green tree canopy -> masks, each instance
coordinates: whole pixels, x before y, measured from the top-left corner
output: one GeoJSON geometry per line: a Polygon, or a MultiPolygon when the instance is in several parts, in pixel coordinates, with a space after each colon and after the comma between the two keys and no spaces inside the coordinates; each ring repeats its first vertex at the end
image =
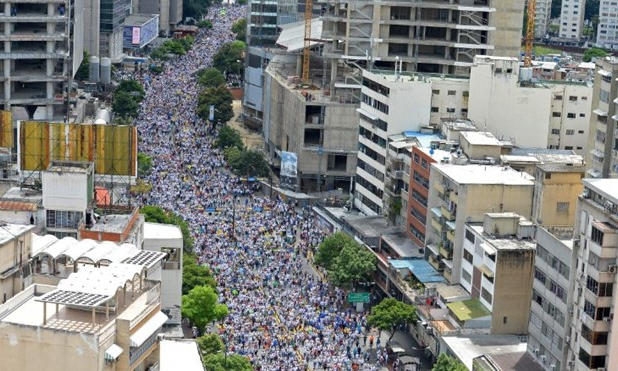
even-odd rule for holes
{"type": "Polygon", "coordinates": [[[225,148],[224,153],[225,159],[229,166],[233,169],[237,168],[241,159],[242,154],[244,150],[242,150],[235,146],[231,146],[233,147],[225,148]]]}
{"type": "Polygon", "coordinates": [[[181,230],[183,237],[183,246],[185,251],[191,252],[193,249],[194,242],[189,230],[188,225],[184,219],[173,212],[167,211],[157,206],[146,205],[140,209],[140,213],[144,214],[146,222],[160,223],[165,224],[173,224],[178,226],[181,230]]]}
{"type": "Polygon", "coordinates": [[[206,19],[200,20],[202,21],[197,22],[197,26],[200,28],[204,28],[211,29],[213,28],[213,25],[211,21],[206,19]]]}
{"type": "Polygon", "coordinates": [[[208,8],[212,5],[221,3],[221,0],[183,0],[183,17],[190,17],[196,19],[200,19],[207,14],[208,8]]]}
{"type": "Polygon", "coordinates": [[[270,168],[266,159],[262,152],[253,150],[242,150],[239,159],[234,163],[230,164],[235,174],[242,177],[265,177],[269,175],[270,168]]]}
{"type": "Polygon", "coordinates": [[[349,235],[339,231],[325,238],[318,248],[315,258],[315,263],[330,271],[332,265],[344,246],[356,243],[349,235]]]}
{"type": "Polygon", "coordinates": [[[213,354],[215,354],[223,350],[224,350],[224,344],[217,333],[209,333],[197,338],[197,343],[201,352],[204,357],[213,354]]]}
{"type": "Polygon", "coordinates": [[[217,51],[213,58],[213,66],[223,73],[243,74],[243,59],[242,54],[246,46],[243,41],[236,40],[225,44],[217,51]]]}
{"type": "Polygon", "coordinates": [[[219,129],[216,141],[216,146],[221,149],[232,147],[236,147],[240,149],[244,149],[244,144],[239,132],[235,129],[226,124],[219,129]]]}
{"type": "Polygon", "coordinates": [[[213,321],[223,319],[228,313],[227,305],[219,304],[218,300],[218,296],[215,290],[209,286],[196,286],[186,295],[182,295],[182,305],[181,310],[183,317],[187,318],[201,330],[203,330],[207,324],[213,321]]]}
{"type": "Polygon", "coordinates": [[[236,354],[228,354],[226,357],[225,354],[217,353],[219,354],[208,355],[203,359],[206,370],[211,371],[252,371],[253,368],[250,362],[246,357],[236,354]]]}
{"type": "Polygon", "coordinates": [[[138,115],[139,109],[139,102],[127,92],[123,91],[118,91],[113,94],[112,109],[114,114],[120,118],[124,119],[129,118],[134,118],[138,115]]]}
{"type": "Polygon", "coordinates": [[[149,156],[145,154],[140,152],[139,154],[138,152],[138,173],[140,176],[149,173],[152,166],[152,158],[149,156]]]}
{"type": "Polygon", "coordinates": [[[226,85],[226,80],[222,73],[218,69],[214,68],[207,68],[201,70],[197,72],[198,79],[198,83],[202,86],[206,88],[213,87],[217,87],[221,85],[226,85]]]}
{"type": "Polygon", "coordinates": [[[335,259],[332,265],[328,275],[332,282],[338,286],[349,287],[350,285],[355,288],[358,283],[366,281],[370,279],[371,275],[377,268],[375,255],[357,243],[353,244],[346,244],[335,259]]]}
{"type": "Polygon", "coordinates": [[[583,61],[585,62],[589,62],[591,61],[593,57],[600,58],[602,58],[608,55],[609,55],[606,51],[600,48],[592,47],[594,48],[591,48],[587,49],[583,56],[583,61]]]}
{"type": "Polygon", "coordinates": [[[205,120],[208,119],[211,105],[215,105],[215,122],[227,123],[234,115],[232,105],[233,99],[232,95],[225,86],[221,85],[222,86],[205,88],[199,96],[198,99],[198,107],[197,112],[199,116],[205,120]]]}
{"type": "Polygon", "coordinates": [[[433,365],[432,371],[468,371],[467,367],[462,363],[442,352],[438,357],[437,362],[433,365]]]}
{"type": "Polygon", "coordinates": [[[85,81],[83,80],[88,80],[90,76],[90,69],[89,71],[90,63],[90,55],[87,51],[83,51],[83,59],[76,73],[75,74],[75,79],[85,81]]]}
{"type": "Polygon", "coordinates": [[[142,101],[144,97],[145,93],[143,86],[136,80],[132,79],[127,80],[122,80],[116,89],[116,92],[126,92],[133,97],[138,101],[138,103],[142,101]]]}
{"type": "Polygon", "coordinates": [[[369,326],[376,327],[383,331],[387,331],[390,335],[388,342],[390,342],[395,333],[397,326],[410,323],[417,319],[416,312],[416,308],[413,306],[399,301],[393,298],[387,298],[371,309],[371,313],[367,318],[369,326]]]}
{"type": "Polygon", "coordinates": [[[236,34],[236,40],[240,40],[241,41],[246,42],[246,37],[247,19],[245,18],[241,18],[233,24],[231,28],[232,32],[236,34]]]}
{"type": "Polygon", "coordinates": [[[185,253],[183,257],[183,278],[182,291],[183,295],[188,294],[195,286],[209,286],[216,290],[216,282],[209,268],[198,264],[194,255],[187,254],[185,253]]]}

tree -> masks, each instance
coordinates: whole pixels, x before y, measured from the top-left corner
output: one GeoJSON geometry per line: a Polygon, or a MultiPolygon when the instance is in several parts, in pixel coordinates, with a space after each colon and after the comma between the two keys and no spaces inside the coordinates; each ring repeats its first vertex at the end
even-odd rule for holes
{"type": "Polygon", "coordinates": [[[114,93],[112,105],[112,110],[118,117],[123,118],[133,118],[137,116],[139,111],[139,103],[127,92],[123,91],[119,91],[114,93]]]}
{"type": "Polygon", "coordinates": [[[243,150],[242,150],[235,146],[224,149],[224,153],[225,159],[228,165],[233,169],[237,168],[239,166],[239,162],[241,158],[243,150]]]}
{"type": "Polygon", "coordinates": [[[122,80],[116,89],[116,93],[119,92],[124,92],[129,93],[129,95],[135,98],[138,103],[142,101],[144,97],[145,93],[143,86],[136,80],[130,79],[128,80],[122,80]]]}
{"type": "Polygon", "coordinates": [[[76,73],[75,74],[75,80],[88,80],[90,76],[90,69],[89,71],[90,63],[90,55],[87,51],[83,51],[83,59],[76,73]]]}
{"type": "Polygon", "coordinates": [[[467,371],[467,367],[459,361],[451,357],[444,353],[441,353],[438,357],[437,362],[433,365],[432,371],[467,371]]]}
{"type": "Polygon", "coordinates": [[[215,143],[218,148],[223,149],[231,147],[236,147],[240,149],[244,148],[243,140],[238,131],[228,125],[225,125],[219,129],[216,141],[215,143]]]}
{"type": "Polygon", "coordinates": [[[325,238],[318,248],[315,258],[315,263],[330,271],[332,265],[344,246],[351,244],[355,242],[352,238],[343,232],[337,232],[325,238]]]}
{"type": "Polygon", "coordinates": [[[242,53],[246,46],[243,41],[236,40],[235,41],[224,44],[213,57],[213,66],[223,73],[226,74],[232,73],[242,75],[243,71],[243,62],[242,53]]]}
{"type": "Polygon", "coordinates": [[[587,49],[583,56],[583,61],[585,62],[589,62],[594,58],[602,58],[608,55],[608,54],[604,49],[594,47],[592,48],[587,49]]]}
{"type": "Polygon", "coordinates": [[[145,221],[148,222],[177,225],[181,230],[183,237],[183,246],[185,251],[190,252],[192,251],[194,242],[192,238],[186,221],[181,217],[172,212],[168,211],[156,206],[147,205],[140,209],[140,213],[145,216],[145,221]]]}
{"type": "Polygon", "coordinates": [[[138,157],[137,161],[138,163],[138,174],[141,175],[147,174],[149,173],[152,166],[152,158],[149,156],[145,154],[140,152],[139,154],[138,152],[138,157]]]}
{"type": "Polygon", "coordinates": [[[197,74],[198,78],[198,83],[202,86],[206,88],[213,87],[217,87],[221,85],[226,85],[226,80],[222,73],[218,69],[214,68],[201,69],[197,74]]]}
{"type": "Polygon", "coordinates": [[[218,302],[218,296],[215,290],[209,286],[196,286],[186,295],[182,295],[182,305],[181,310],[183,317],[188,318],[198,329],[203,330],[207,324],[213,321],[223,319],[228,313],[228,309],[226,305],[220,304],[218,302]]]}
{"type": "Polygon", "coordinates": [[[347,287],[351,286],[355,288],[358,283],[363,282],[369,279],[371,275],[376,269],[376,258],[374,254],[355,242],[354,244],[346,244],[335,259],[328,274],[329,277],[333,283],[339,286],[347,287]]]}
{"type": "Polygon", "coordinates": [[[252,371],[253,367],[250,362],[246,357],[236,354],[229,354],[227,355],[219,353],[218,354],[214,354],[204,357],[204,365],[206,370],[213,371],[252,371]]]}
{"type": "Polygon", "coordinates": [[[398,326],[410,323],[417,319],[416,312],[416,308],[413,306],[399,301],[393,298],[387,298],[371,309],[371,313],[367,318],[369,326],[375,327],[390,334],[387,343],[390,342],[395,333],[398,326]]]}
{"type": "Polygon", "coordinates": [[[198,22],[197,25],[199,28],[203,28],[212,29],[213,27],[213,25],[211,21],[205,19],[198,22]]]}
{"type": "Polygon", "coordinates": [[[185,253],[183,257],[183,270],[182,274],[183,276],[182,291],[183,295],[187,295],[194,287],[201,286],[208,286],[216,290],[216,282],[209,268],[197,264],[195,256],[185,253]]]}
{"type": "Polygon", "coordinates": [[[236,40],[240,40],[241,41],[246,42],[246,34],[247,22],[246,18],[241,18],[233,24],[231,28],[232,32],[236,34],[236,40]]]}
{"type": "Polygon", "coordinates": [[[235,174],[239,176],[250,177],[265,177],[269,175],[270,168],[266,159],[263,153],[255,150],[243,150],[235,164],[231,164],[231,165],[235,174]]]}
{"type": "Polygon", "coordinates": [[[183,0],[183,13],[184,17],[188,17],[197,19],[201,19],[205,15],[207,14],[208,8],[213,4],[217,4],[222,2],[219,0],[211,1],[213,0],[183,0]]]}
{"type": "Polygon", "coordinates": [[[209,333],[197,338],[197,343],[202,355],[205,356],[218,353],[224,349],[224,344],[217,333],[209,333]]]}
{"type": "Polygon", "coordinates": [[[215,122],[227,123],[234,115],[232,106],[233,98],[232,94],[227,89],[225,86],[219,86],[204,89],[198,98],[198,107],[197,112],[199,116],[205,120],[209,118],[210,106],[214,104],[215,110],[215,122]]]}

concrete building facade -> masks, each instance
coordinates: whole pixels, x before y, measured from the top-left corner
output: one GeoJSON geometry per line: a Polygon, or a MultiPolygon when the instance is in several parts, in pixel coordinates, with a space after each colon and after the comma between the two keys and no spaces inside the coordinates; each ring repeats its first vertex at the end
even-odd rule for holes
{"type": "MultiPolygon", "coordinates": [[[[618,48],[618,28],[616,23],[618,16],[618,8],[615,2],[608,0],[600,0],[599,5],[599,22],[597,28],[597,37],[596,42],[597,46],[610,49],[618,48]]],[[[580,0],[584,5],[585,1],[580,0]]],[[[583,13],[583,9],[582,11],[579,13],[583,13]]],[[[581,15],[582,19],[583,15],[581,15]]]]}
{"type": "Polygon", "coordinates": [[[68,84],[83,60],[84,0],[58,1],[35,0],[20,2],[3,2],[3,13],[0,17],[0,25],[4,50],[0,55],[0,65],[3,88],[0,92],[0,102],[5,110],[11,110],[19,119],[62,120],[67,113],[68,84]]]}
{"type": "Polygon", "coordinates": [[[4,303],[32,283],[32,271],[29,258],[31,249],[32,239],[32,230],[35,226],[27,225],[21,225],[10,224],[0,227],[0,273],[0,292],[2,303],[4,303]]]}
{"type": "Polygon", "coordinates": [[[618,150],[618,143],[616,129],[616,106],[615,101],[618,96],[618,83],[615,79],[618,75],[618,60],[614,58],[597,59],[596,70],[594,78],[592,107],[588,139],[587,168],[587,176],[594,178],[615,178],[618,173],[618,156],[613,154],[618,150]]]}
{"type": "MultiPolygon", "coordinates": [[[[548,27],[551,21],[551,10],[552,0],[537,0],[536,3],[535,13],[534,36],[535,39],[540,39],[545,37],[548,33],[548,27]]],[[[526,8],[527,10],[527,3],[526,8]]]]}
{"type": "Polygon", "coordinates": [[[432,266],[443,272],[445,278],[451,283],[460,283],[463,252],[462,248],[466,223],[483,222],[485,213],[497,213],[510,211],[529,219],[532,212],[533,178],[527,174],[518,172],[512,169],[499,166],[473,164],[463,165],[434,163],[432,167],[429,181],[430,185],[427,207],[430,213],[427,219],[426,247],[426,256],[432,266]]]}
{"type": "Polygon", "coordinates": [[[571,278],[571,272],[573,265],[573,255],[572,228],[563,228],[559,230],[551,227],[547,229],[539,227],[536,232],[536,255],[534,265],[532,297],[530,311],[530,322],[528,328],[528,336],[527,351],[546,371],[559,370],[570,370],[568,359],[568,347],[572,335],[570,325],[574,286],[574,282],[571,278]]]}
{"type": "Polygon", "coordinates": [[[483,224],[466,223],[463,244],[463,258],[461,262],[461,277],[460,284],[486,307],[492,314],[490,333],[495,334],[521,334],[527,332],[529,319],[529,304],[531,297],[532,275],[534,264],[534,244],[532,240],[535,228],[531,222],[513,213],[485,213],[483,224]]]}
{"type": "Polygon", "coordinates": [[[571,1],[566,1],[562,2],[560,19],[559,38],[579,40],[582,37],[585,8],[585,0],[575,0],[571,1]]]}
{"type": "Polygon", "coordinates": [[[532,222],[533,221],[539,225],[543,225],[557,227],[570,227],[574,225],[576,216],[576,201],[583,188],[581,181],[586,171],[583,165],[577,166],[551,163],[537,165],[534,177],[535,179],[532,222]]]}

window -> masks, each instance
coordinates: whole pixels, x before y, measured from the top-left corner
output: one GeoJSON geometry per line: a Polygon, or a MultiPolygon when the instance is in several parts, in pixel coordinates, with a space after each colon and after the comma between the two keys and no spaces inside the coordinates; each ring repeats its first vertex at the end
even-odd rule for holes
{"type": "Polygon", "coordinates": [[[482,297],[487,303],[492,304],[492,297],[491,293],[484,288],[482,288],[482,292],[481,295],[482,297]]]}
{"type": "Polygon", "coordinates": [[[568,212],[570,203],[568,202],[557,202],[556,212],[568,212]]]}
{"type": "Polygon", "coordinates": [[[552,112],[552,117],[561,117],[561,112],[552,112]]]}
{"type": "Polygon", "coordinates": [[[546,276],[544,272],[535,267],[534,275],[535,279],[536,279],[542,283],[545,284],[546,280],[546,276]]]}
{"type": "Polygon", "coordinates": [[[578,134],[583,134],[586,132],[583,130],[578,130],[578,134]]]}
{"type": "Polygon", "coordinates": [[[602,89],[601,88],[599,95],[599,100],[605,103],[609,103],[609,92],[602,89]]]}
{"type": "Polygon", "coordinates": [[[426,216],[420,211],[414,207],[412,205],[410,214],[419,221],[424,224],[426,223],[426,216]]]}
{"type": "Polygon", "coordinates": [[[413,180],[424,188],[427,189],[429,188],[429,180],[423,176],[415,170],[413,173],[413,180]]]}
{"type": "Polygon", "coordinates": [[[447,107],[447,113],[453,113],[455,112],[455,108],[449,107],[447,107]]]}
{"type": "Polygon", "coordinates": [[[569,101],[577,101],[578,99],[578,97],[576,96],[569,96],[569,101]]]}
{"type": "Polygon", "coordinates": [[[414,162],[418,164],[419,162],[420,164],[420,156],[418,154],[414,154],[414,162]]]}
{"type": "Polygon", "coordinates": [[[556,100],[562,100],[562,95],[555,95],[554,98],[556,100]]]}
{"type": "Polygon", "coordinates": [[[475,237],[474,233],[467,229],[466,228],[465,237],[468,241],[469,241],[474,244],[475,242],[475,237]]]}
{"type": "Polygon", "coordinates": [[[583,101],[587,100],[587,96],[583,96],[582,95],[581,100],[585,100],[583,101]]]}
{"type": "Polygon", "coordinates": [[[456,95],[456,91],[450,90],[447,92],[447,95],[452,96],[456,95]]]}
{"type": "Polygon", "coordinates": [[[433,91],[432,89],[432,94],[435,95],[439,95],[440,93],[440,91],[436,89],[434,89],[433,91]]]}
{"type": "Polygon", "coordinates": [[[574,130],[570,129],[568,130],[566,130],[566,135],[574,135],[574,130]]]}
{"type": "Polygon", "coordinates": [[[432,111],[430,112],[435,113],[439,112],[439,107],[433,107],[432,105],[431,110],[432,111]]]}
{"type": "Polygon", "coordinates": [[[604,233],[598,229],[594,226],[592,226],[591,233],[591,240],[596,243],[600,245],[602,245],[603,241],[604,233]]]}
{"type": "Polygon", "coordinates": [[[585,113],[581,113],[580,112],[579,117],[586,117],[585,113]]]}
{"type": "Polygon", "coordinates": [[[415,189],[412,189],[412,198],[414,199],[422,205],[426,207],[427,205],[427,198],[425,197],[421,194],[415,189]]]}
{"type": "Polygon", "coordinates": [[[575,113],[567,113],[567,118],[576,118],[576,117],[575,113]]]}
{"type": "Polygon", "coordinates": [[[428,168],[428,164],[426,160],[424,159],[422,159],[421,164],[422,167],[426,169],[428,168]]]}
{"type": "Polygon", "coordinates": [[[471,283],[471,274],[465,270],[462,270],[462,279],[467,282],[470,283],[471,283]]]}
{"type": "Polygon", "coordinates": [[[473,262],[473,255],[468,250],[464,249],[463,256],[466,261],[472,264],[473,262]]]}
{"type": "Polygon", "coordinates": [[[558,135],[560,134],[560,130],[558,129],[551,129],[551,134],[558,135]]]}
{"type": "Polygon", "coordinates": [[[567,150],[573,150],[573,146],[565,146],[564,149],[567,150]]]}

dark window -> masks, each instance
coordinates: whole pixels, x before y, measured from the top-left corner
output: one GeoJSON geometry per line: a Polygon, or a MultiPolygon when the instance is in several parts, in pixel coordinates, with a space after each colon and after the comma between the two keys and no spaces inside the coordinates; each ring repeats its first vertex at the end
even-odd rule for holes
{"type": "Polygon", "coordinates": [[[591,240],[596,243],[602,246],[603,242],[604,233],[598,229],[594,226],[592,226],[591,235],[591,240]]]}
{"type": "Polygon", "coordinates": [[[468,241],[469,241],[474,244],[475,242],[475,234],[469,230],[467,229],[466,228],[465,237],[468,241]]]}

